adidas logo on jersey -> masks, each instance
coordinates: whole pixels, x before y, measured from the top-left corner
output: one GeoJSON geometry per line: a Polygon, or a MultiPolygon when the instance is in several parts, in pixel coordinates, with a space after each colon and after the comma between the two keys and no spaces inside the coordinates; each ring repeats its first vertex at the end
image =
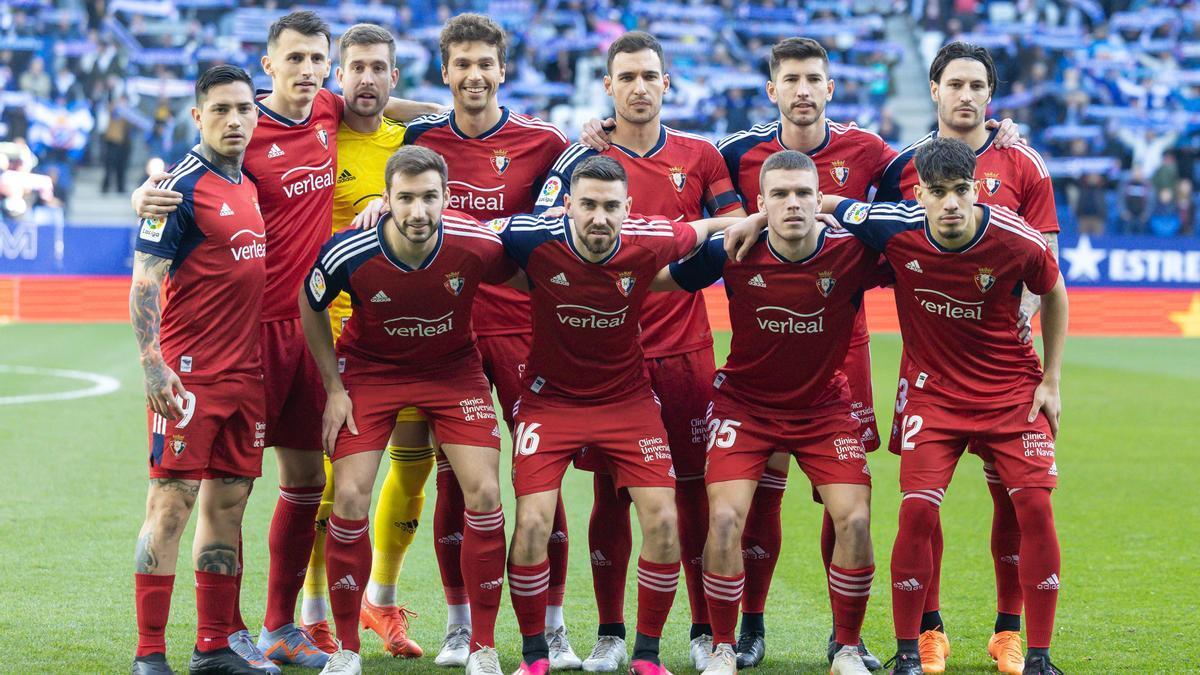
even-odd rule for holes
{"type": "Polygon", "coordinates": [[[906,268],[917,273],[924,273],[919,263],[915,258],[905,265],[906,268]]]}
{"type": "Polygon", "coordinates": [[[769,558],[770,556],[768,552],[760,546],[756,545],[742,550],[742,555],[744,559],[763,560],[769,558]]]}
{"type": "Polygon", "coordinates": [[[594,550],[591,554],[591,564],[595,567],[610,567],[613,565],[612,561],[606,558],[600,550],[594,550]]]}
{"type": "Polygon", "coordinates": [[[1059,590],[1060,586],[1060,580],[1056,573],[1037,585],[1037,590],[1059,590]]]}
{"type": "Polygon", "coordinates": [[[895,582],[893,585],[896,589],[904,591],[916,591],[924,588],[914,577],[907,580],[895,582]]]}
{"type": "Polygon", "coordinates": [[[371,302],[376,303],[391,302],[391,299],[384,291],[380,290],[372,297],[371,302]]]}
{"type": "Polygon", "coordinates": [[[438,543],[446,545],[461,545],[463,541],[463,536],[461,532],[457,532],[438,538],[438,543]]]}
{"type": "Polygon", "coordinates": [[[284,151],[276,144],[272,144],[269,150],[267,155],[268,159],[272,159],[285,155],[284,151]]]}
{"type": "Polygon", "coordinates": [[[343,590],[358,591],[359,587],[352,575],[345,575],[331,586],[329,590],[343,590]]]}
{"type": "Polygon", "coordinates": [[[235,215],[233,210],[229,206],[227,203],[223,203],[219,213],[220,216],[231,216],[235,215]]]}
{"type": "Polygon", "coordinates": [[[560,272],[551,278],[551,282],[559,285],[568,286],[570,285],[565,275],[566,274],[562,272],[560,272]]]}
{"type": "Polygon", "coordinates": [[[336,183],[340,184],[356,179],[348,170],[349,169],[344,169],[338,177],[336,183]]]}
{"type": "Polygon", "coordinates": [[[748,282],[748,284],[755,287],[766,288],[766,285],[761,274],[755,274],[748,282]]]}

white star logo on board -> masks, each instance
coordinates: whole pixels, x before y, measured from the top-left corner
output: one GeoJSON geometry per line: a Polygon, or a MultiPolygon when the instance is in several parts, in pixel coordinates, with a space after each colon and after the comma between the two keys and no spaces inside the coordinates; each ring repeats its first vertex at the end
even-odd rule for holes
{"type": "Polygon", "coordinates": [[[1100,264],[1108,254],[1105,250],[1092,247],[1089,236],[1085,235],[1080,237],[1075,247],[1062,249],[1062,256],[1069,264],[1066,280],[1098,281],[1101,279],[1100,264]]]}

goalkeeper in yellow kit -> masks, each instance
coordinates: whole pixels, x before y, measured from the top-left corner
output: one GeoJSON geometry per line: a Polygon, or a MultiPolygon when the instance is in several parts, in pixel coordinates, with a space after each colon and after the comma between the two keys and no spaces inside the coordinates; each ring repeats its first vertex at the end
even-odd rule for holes
{"type": "MultiPolygon", "coordinates": [[[[339,41],[340,64],[336,74],[343,91],[346,111],[338,132],[338,173],[334,193],[333,232],[346,228],[361,209],[383,193],[387,158],[402,144],[405,127],[381,116],[399,74],[394,65],[395,42],[389,30],[366,23],[349,28],[339,41]]],[[[409,658],[421,657],[423,649],[407,636],[408,619],[416,614],[397,603],[396,586],[407,549],[413,540],[425,499],[424,486],[434,464],[434,452],[425,418],[413,407],[400,412],[388,445],[390,464],[374,517],[374,545],[372,569],[361,612],[361,624],[377,632],[391,655],[409,658]]],[[[328,623],[328,589],[324,560],[325,522],[332,510],[334,485],[330,462],[326,457],[326,485],[318,515],[317,533],[304,586],[302,621],[318,646],[332,653],[336,648],[328,623]]],[[[344,293],[328,308],[335,339],[352,312],[349,297],[344,293]]]]}

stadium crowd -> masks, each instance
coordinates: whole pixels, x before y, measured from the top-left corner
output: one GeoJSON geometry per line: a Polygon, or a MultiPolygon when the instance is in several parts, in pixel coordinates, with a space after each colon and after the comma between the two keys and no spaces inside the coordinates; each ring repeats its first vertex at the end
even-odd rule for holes
{"type": "MultiPolygon", "coordinates": [[[[772,117],[762,86],[766,51],[775,39],[801,31],[827,44],[839,93],[830,115],[877,131],[897,149],[913,139],[903,138],[887,103],[896,99],[895,67],[908,47],[887,38],[886,17],[907,13],[920,29],[919,51],[926,67],[938,45],[959,38],[988,47],[996,55],[1000,79],[990,116],[1017,120],[1046,160],[1054,177],[1063,230],[1084,233],[1194,235],[1196,217],[1196,157],[1200,142],[1200,8],[1195,2],[946,2],[713,2],[517,0],[346,4],[320,0],[304,6],[329,5],[335,35],[359,20],[389,26],[400,38],[397,55],[403,72],[397,90],[410,99],[447,101],[433,53],[438,28],[453,12],[481,11],[496,15],[512,36],[508,84],[513,105],[574,132],[586,119],[606,112],[596,78],[607,43],[623,31],[642,28],[659,36],[671,57],[674,85],[663,112],[664,123],[714,138],[772,117]]],[[[126,192],[133,158],[177,156],[196,140],[187,119],[192,82],[201,70],[221,61],[244,66],[262,87],[267,81],[257,63],[264,27],[291,7],[292,2],[240,3],[233,0],[87,0],[20,0],[0,5],[0,134],[13,171],[21,166],[18,148],[26,146],[55,184],[56,203],[70,203],[75,165],[103,166],[102,191],[126,192]]],[[[38,192],[24,191],[37,204],[38,192]]]]}

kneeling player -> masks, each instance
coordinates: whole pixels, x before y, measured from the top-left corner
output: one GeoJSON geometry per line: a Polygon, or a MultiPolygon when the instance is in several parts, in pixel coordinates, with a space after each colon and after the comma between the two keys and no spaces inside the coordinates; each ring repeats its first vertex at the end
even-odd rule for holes
{"type": "Polygon", "coordinates": [[[730,218],[684,223],[629,216],[628,179],[622,166],[610,157],[593,157],[581,162],[572,174],[566,217],[518,216],[494,223],[510,255],[525,269],[532,289],[533,343],[516,411],[514,478],[518,517],[509,559],[510,592],[522,634],[524,660],[518,673],[542,675],[550,668],[543,622],[550,576],[547,547],[562,477],[580,447],[603,454],[620,487],[629,488],[643,532],[643,547],[638,564],[638,625],[630,673],[653,675],[667,672],[659,663],[658,642],[678,584],[681,563],[674,497],[675,476],[658,405],[645,372],[638,336],[642,305],[658,270],[691,250],[701,236],[738,220],[730,218]]]}
{"type": "Polygon", "coordinates": [[[760,168],[758,213],[750,222],[762,222],[764,213],[768,227],[740,263],[726,258],[723,234],[711,238],[698,253],[660,273],[658,282],[697,291],[723,278],[728,296],[733,335],[728,361],[715,377],[708,423],[708,455],[706,473],[710,521],[704,557],[704,585],[714,632],[714,652],[704,673],[723,675],[737,673],[734,633],[745,580],[740,543],[755,489],[773,452],[792,453],[819,493],[836,529],[836,541],[827,580],[835,622],[835,642],[829,653],[833,673],[868,673],[857,647],[874,572],[870,532],[870,477],[846,376],[841,370],[864,289],[878,285],[888,277],[878,255],[846,232],[826,230],[815,218],[821,197],[815,163],[798,151],[781,151],[770,156],[760,168]]]}
{"type": "Polygon", "coordinates": [[[237,603],[241,569],[240,530],[244,510],[255,477],[260,476],[265,432],[265,399],[258,331],[265,278],[265,235],[255,187],[242,173],[242,158],[257,120],[251,79],[242,69],[219,65],[205,72],[196,82],[196,107],[191,111],[201,134],[201,143],[176,164],[164,186],[182,194],[180,207],[168,216],[144,219],[138,236],[130,301],[131,321],[139,344],[149,411],[150,450],[149,463],[150,485],[145,519],[137,543],[135,583],[139,642],[132,670],[135,674],[172,673],[165,659],[165,636],[180,536],[197,501],[200,512],[193,549],[198,620],[197,641],[188,669],[194,673],[261,674],[230,648],[228,640],[237,603]],[[168,271],[167,304],[160,314],[160,290],[168,271]]]}
{"type": "Polygon", "coordinates": [[[360,673],[358,622],[363,586],[372,565],[367,516],[379,462],[399,411],[412,405],[424,414],[454,470],[465,496],[466,522],[461,558],[472,614],[472,650],[465,672],[500,672],[493,634],[504,574],[504,520],[500,505],[498,475],[499,430],[471,328],[471,308],[480,282],[503,283],[517,272],[496,237],[467,216],[443,210],[448,202],[446,163],[439,155],[423,147],[407,146],[394,153],[386,165],[385,207],[391,212],[375,230],[342,232],[325,244],[303,288],[300,303],[305,336],[322,375],[328,398],[323,421],[324,445],[332,460],[335,480],[334,508],[328,523],[326,553],[332,613],[343,648],[330,657],[323,673],[360,673]],[[354,310],[335,349],[325,308],[343,290],[350,294],[354,310]]]}

